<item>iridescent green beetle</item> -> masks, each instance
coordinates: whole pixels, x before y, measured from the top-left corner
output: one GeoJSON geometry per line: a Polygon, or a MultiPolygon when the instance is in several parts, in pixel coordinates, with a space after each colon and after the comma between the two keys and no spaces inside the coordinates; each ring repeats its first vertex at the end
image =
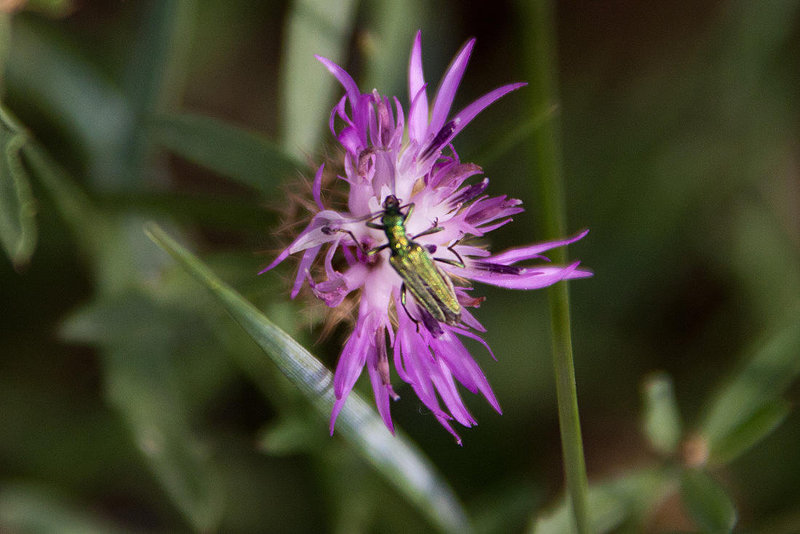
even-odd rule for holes
{"type": "MultiPolygon", "coordinates": [[[[432,257],[425,246],[416,243],[413,239],[438,232],[445,228],[436,225],[410,238],[406,234],[406,221],[412,212],[415,204],[409,204],[405,215],[401,210],[401,206],[395,195],[388,195],[383,204],[384,211],[380,215],[381,223],[366,222],[369,227],[385,231],[388,242],[366,252],[369,256],[387,248],[391,251],[390,263],[403,281],[402,295],[401,297],[404,308],[406,304],[406,290],[410,291],[420,305],[437,321],[452,325],[460,324],[461,310],[451,279],[435,265],[434,260],[462,267],[462,262],[446,259],[432,257]]],[[[451,248],[455,255],[459,255],[451,248]]]]}

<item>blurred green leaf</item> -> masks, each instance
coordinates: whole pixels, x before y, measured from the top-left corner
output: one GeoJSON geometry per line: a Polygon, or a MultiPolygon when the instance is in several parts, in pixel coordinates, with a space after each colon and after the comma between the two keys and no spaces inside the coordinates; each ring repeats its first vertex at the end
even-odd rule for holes
{"type": "Polygon", "coordinates": [[[35,11],[54,18],[59,18],[67,16],[74,9],[73,0],[29,0],[24,4],[25,10],[35,11]]]}
{"type": "MultiPolygon", "coordinates": [[[[720,261],[729,262],[748,298],[748,309],[758,325],[771,325],[779,322],[783,316],[793,308],[800,299],[800,253],[792,229],[769,201],[757,202],[751,201],[743,204],[736,214],[736,220],[732,222],[733,253],[720,261]]],[[[771,186],[776,196],[791,198],[795,196],[789,184],[771,186]]]]}
{"type": "Polygon", "coordinates": [[[80,248],[85,255],[92,257],[98,255],[106,242],[107,223],[93,205],[89,198],[74,182],[66,171],[44,150],[33,142],[24,146],[23,153],[26,161],[30,167],[33,174],[39,181],[50,196],[65,221],[72,231],[80,248]]]}
{"type": "Polygon", "coordinates": [[[800,309],[796,309],[785,318],[782,327],[756,344],[753,352],[746,359],[741,367],[713,399],[705,417],[699,426],[700,433],[709,441],[712,456],[719,450],[737,450],[736,442],[742,437],[741,432],[750,437],[763,436],[772,424],[776,424],[780,418],[780,408],[773,405],[800,373],[800,309]]]}
{"type": "Polygon", "coordinates": [[[430,3],[419,0],[408,0],[404,2],[364,2],[368,29],[359,34],[358,42],[366,61],[361,86],[368,88],[377,88],[382,95],[398,95],[407,93],[408,55],[411,49],[412,39],[419,27],[419,21],[426,19],[427,13],[432,7],[430,3]]]}
{"type": "Polygon", "coordinates": [[[118,527],[109,521],[92,514],[85,505],[79,505],[43,486],[31,484],[15,483],[5,483],[0,491],[0,532],[33,533],[92,534],[119,534],[132,531],[118,527]]]}
{"type": "Polygon", "coordinates": [[[264,429],[259,438],[259,449],[271,455],[288,455],[307,451],[316,441],[316,434],[310,426],[317,423],[296,414],[284,416],[264,429]]]}
{"type": "Polygon", "coordinates": [[[129,53],[123,83],[124,91],[133,108],[145,118],[148,114],[163,111],[164,107],[176,104],[183,87],[185,57],[192,36],[191,32],[195,0],[147,0],[142,4],[146,7],[140,11],[141,17],[136,36],[128,49],[129,53]]]}
{"type": "MultiPolygon", "coordinates": [[[[588,494],[589,518],[593,532],[597,534],[613,531],[628,521],[639,517],[665,496],[669,488],[668,479],[663,471],[656,469],[645,469],[627,473],[606,482],[590,485],[588,494]]],[[[572,534],[574,530],[572,508],[562,500],[556,508],[539,516],[530,529],[530,534],[572,534]]]]}
{"type": "Polygon", "coordinates": [[[21,158],[21,151],[24,145],[29,142],[26,133],[5,107],[0,106],[0,146],[2,150],[0,157],[0,242],[14,265],[19,267],[28,263],[35,249],[37,237],[36,218],[36,204],[31,188],[28,175],[21,158]]]}
{"type": "Polygon", "coordinates": [[[715,443],[710,451],[711,459],[715,462],[722,464],[728,463],[738,457],[767,436],[781,424],[789,414],[792,406],[786,401],[778,400],[771,403],[766,404],[754,412],[737,426],[733,428],[722,438],[715,443]]]}
{"type": "Polygon", "coordinates": [[[687,469],[682,472],[680,490],[682,499],[688,512],[701,528],[703,532],[716,533],[730,532],[736,524],[737,518],[736,509],[725,491],[716,481],[703,471],[695,469],[687,469]]]}
{"type": "Polygon", "coordinates": [[[151,171],[150,164],[151,149],[150,140],[147,134],[147,123],[152,116],[178,104],[185,83],[186,59],[191,41],[195,7],[195,0],[147,0],[141,12],[142,18],[129,51],[123,82],[123,90],[134,113],[134,121],[127,133],[127,141],[121,158],[128,163],[126,170],[134,184],[142,179],[145,170],[151,171]]]}
{"type": "Polygon", "coordinates": [[[155,141],[184,158],[247,186],[263,191],[273,191],[285,177],[292,176],[305,166],[292,156],[260,134],[235,127],[212,117],[189,114],[175,114],[156,117],[150,122],[150,128],[155,141]]]}
{"type": "Polygon", "coordinates": [[[281,85],[280,111],[283,135],[282,139],[285,150],[299,157],[318,148],[323,130],[328,123],[333,88],[336,81],[326,68],[315,60],[314,55],[321,55],[342,65],[356,14],[356,0],[293,0],[287,19],[280,79],[281,85]]]}
{"type": "Polygon", "coordinates": [[[0,97],[2,97],[4,84],[6,62],[10,54],[11,44],[11,14],[1,11],[0,12],[0,97]]]}
{"type": "MultiPolygon", "coordinates": [[[[358,394],[353,391],[337,419],[337,431],[352,443],[355,451],[359,453],[435,524],[446,531],[463,531],[467,526],[466,516],[452,491],[433,466],[412,443],[400,435],[393,437],[376,414],[358,394]]],[[[327,421],[334,401],[332,374],[320,362],[264,316],[251,304],[228,286],[187,250],[172,239],[156,225],[150,225],[147,231],[149,236],[213,293],[231,315],[258,344],[278,367],[312,403],[327,421]]],[[[267,360],[252,363],[263,367],[267,360]]]]}
{"type": "Polygon", "coordinates": [[[642,393],[644,405],[643,421],[642,421],[644,433],[653,448],[661,454],[668,455],[675,453],[682,435],[680,415],[674,394],[672,379],[665,373],[655,373],[644,380],[642,387],[642,393]]]}
{"type": "Polygon", "coordinates": [[[56,129],[60,129],[69,147],[83,152],[87,159],[88,175],[96,187],[103,189],[118,189],[124,182],[126,161],[119,157],[126,142],[126,133],[132,129],[133,115],[117,86],[77,50],[75,45],[50,28],[21,18],[15,20],[13,38],[14,52],[9,58],[7,72],[7,91],[14,99],[33,109],[38,116],[46,117],[56,129]]]}
{"type": "Polygon", "coordinates": [[[220,521],[222,513],[223,489],[206,447],[192,432],[189,414],[174,359],[177,351],[176,333],[181,330],[174,317],[143,294],[134,292],[103,300],[80,311],[64,323],[63,334],[67,339],[88,342],[104,348],[107,395],[112,404],[122,413],[139,450],[171,499],[198,531],[212,531],[220,521]]]}
{"type": "Polygon", "coordinates": [[[236,230],[260,235],[275,217],[274,213],[267,211],[247,196],[160,191],[155,192],[103,194],[97,197],[98,202],[111,214],[140,213],[151,218],[168,219],[178,222],[197,223],[218,230],[236,230]]]}

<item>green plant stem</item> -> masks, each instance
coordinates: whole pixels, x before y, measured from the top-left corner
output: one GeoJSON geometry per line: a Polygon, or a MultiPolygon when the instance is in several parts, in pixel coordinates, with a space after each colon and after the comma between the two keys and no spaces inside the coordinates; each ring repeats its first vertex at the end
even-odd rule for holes
{"type": "MultiPolygon", "coordinates": [[[[548,289],[560,432],[567,489],[578,533],[582,534],[590,532],[587,498],[587,480],[578,408],[571,338],[568,285],[561,281],[548,289]]],[[[523,33],[528,41],[525,46],[526,60],[529,68],[530,92],[532,99],[532,117],[542,116],[552,109],[558,110],[557,102],[555,62],[556,52],[553,42],[554,10],[551,0],[521,0],[520,5],[526,16],[520,18],[527,23],[523,33]]],[[[558,112],[552,113],[532,135],[532,149],[535,160],[534,169],[538,178],[536,184],[541,210],[541,224],[547,239],[559,238],[565,234],[565,215],[558,112]]],[[[562,264],[566,262],[566,251],[561,247],[552,254],[554,262],[562,264]]]]}

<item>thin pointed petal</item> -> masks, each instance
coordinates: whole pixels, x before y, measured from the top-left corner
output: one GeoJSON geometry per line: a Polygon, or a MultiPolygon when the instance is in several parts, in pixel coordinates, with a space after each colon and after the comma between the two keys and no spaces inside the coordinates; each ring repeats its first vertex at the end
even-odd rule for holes
{"type": "Polygon", "coordinates": [[[429,131],[438,132],[442,127],[447,119],[458,87],[462,78],[471,54],[472,49],[475,43],[475,38],[468,41],[461,49],[450,65],[437,91],[430,123],[429,131]]]}
{"type": "Polygon", "coordinates": [[[354,113],[355,113],[359,100],[361,94],[356,83],[348,73],[336,63],[322,56],[315,55],[315,58],[319,61],[334,75],[344,88],[346,92],[354,113]]]}
{"type": "Polygon", "coordinates": [[[551,249],[571,244],[581,239],[587,235],[590,230],[587,229],[572,237],[561,240],[553,241],[522,247],[511,249],[490,257],[486,260],[495,263],[509,265],[523,260],[536,258],[541,253],[551,249]]]}

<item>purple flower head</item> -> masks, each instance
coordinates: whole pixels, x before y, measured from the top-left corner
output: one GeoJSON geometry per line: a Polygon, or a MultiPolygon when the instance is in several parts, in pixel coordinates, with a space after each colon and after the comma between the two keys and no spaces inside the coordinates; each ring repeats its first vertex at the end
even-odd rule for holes
{"type": "Polygon", "coordinates": [[[387,427],[393,432],[389,401],[399,399],[390,382],[390,357],[399,378],[409,384],[438,421],[461,443],[452,421],[469,428],[477,423],[462,401],[457,382],[473,393],[480,392],[497,412],[502,410],[483,372],[462,343],[461,337],[476,339],[492,352],[478,334],[486,331],[468,309],[478,307],[483,298],[471,296],[470,280],[515,289],[539,289],[563,280],[592,276],[575,263],[565,266],[542,265],[544,251],[580,240],[587,232],[568,239],[512,249],[498,254],[467,243],[469,237],[480,237],[512,221],[512,216],[523,211],[520,200],[486,194],[488,178],[467,184],[468,179],[483,172],[477,165],[461,162],[450,142],[480,112],[502,96],[525,85],[519,82],[496,88],[451,116],[451,107],[474,44],[474,38],[463,46],[443,77],[433,101],[429,102],[421,61],[421,38],[418,32],[412,48],[409,66],[409,104],[407,116],[397,98],[382,97],[376,90],[363,94],[348,73],[326,58],[316,57],[342,84],[345,94],[331,112],[330,129],[345,151],[343,164],[348,191],[346,211],[326,209],[322,201],[322,165],[314,179],[313,196],[319,210],[295,240],[262,272],[271,269],[292,254],[303,253],[290,296],[295,297],[307,281],[314,295],[332,308],[339,306],[350,293],[359,291],[357,319],[337,364],[334,382],[336,400],[330,423],[331,434],[338,414],[365,366],[371,381],[378,410],[387,427]],[[324,250],[320,280],[313,278],[311,266],[324,250]]]}

